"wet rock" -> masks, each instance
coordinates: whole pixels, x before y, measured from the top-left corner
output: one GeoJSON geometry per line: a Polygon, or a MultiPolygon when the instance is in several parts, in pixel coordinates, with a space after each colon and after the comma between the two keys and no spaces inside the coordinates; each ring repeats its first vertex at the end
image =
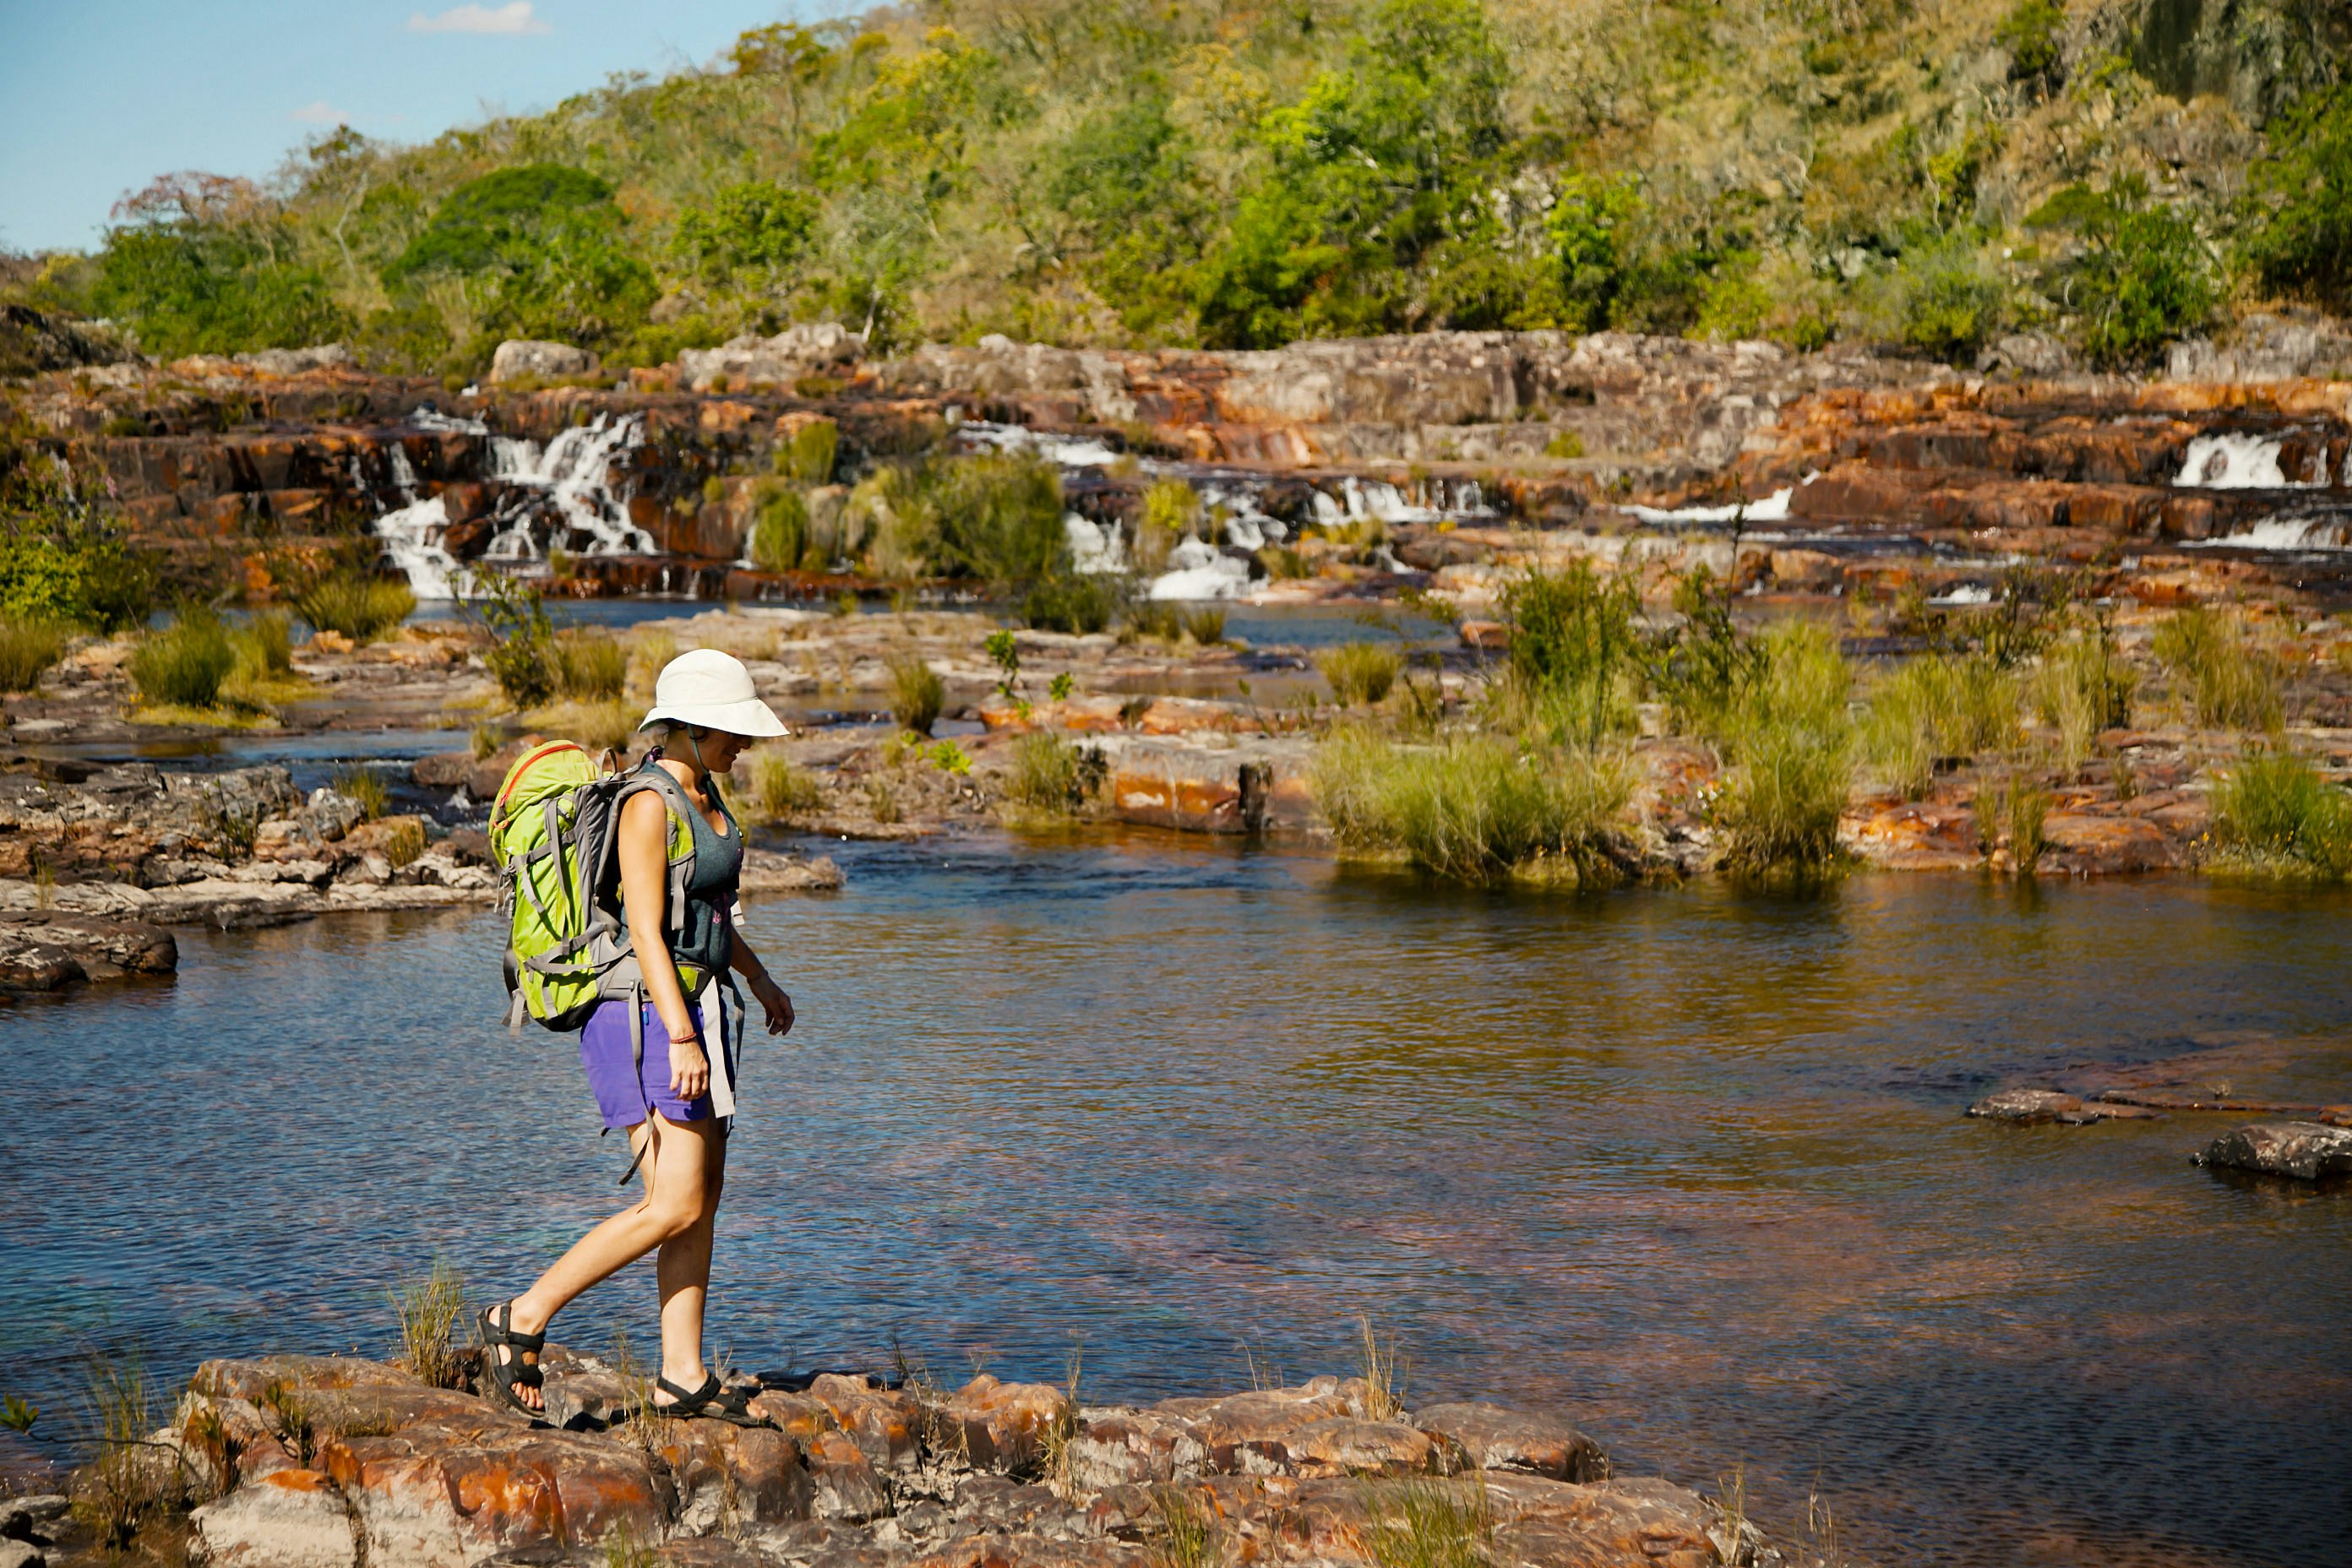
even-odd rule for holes
{"type": "Polygon", "coordinates": [[[1701,1498],[1688,1489],[1654,1478],[1613,1480],[1580,1485],[1502,1472],[1486,1478],[1487,1494],[1496,1517],[1495,1550],[1497,1562],[1534,1568],[1620,1568],[1627,1564],[1659,1565],[1663,1568],[1710,1568],[1721,1560],[1709,1535],[1709,1514],[1701,1498]]]}
{"type": "Polygon", "coordinates": [[[217,1568],[340,1568],[358,1563],[358,1541],[341,1492],[331,1477],[317,1469],[289,1468],[276,1471],[192,1512],[192,1524],[205,1561],[217,1568]]]}
{"type": "Polygon", "coordinates": [[[0,991],[36,992],[55,990],[80,980],[104,981],[130,974],[169,974],[177,968],[177,945],[169,932],[145,921],[115,919],[49,910],[0,913],[0,991]]]}
{"type": "Polygon", "coordinates": [[[753,847],[746,847],[739,888],[745,893],[791,891],[829,891],[841,889],[845,879],[838,865],[828,857],[811,858],[753,847]]]}
{"type": "Polygon", "coordinates": [[[2352,1130],[2307,1121],[2255,1123],[2217,1138],[2195,1157],[2198,1163],[2309,1182],[2352,1177],[2352,1130]]]}
{"type": "Polygon", "coordinates": [[[2099,1120],[2112,1109],[2086,1102],[2079,1096],[2053,1090],[2011,1088],[1985,1097],[1969,1106],[1967,1115],[2021,1124],[2056,1122],[2076,1124],[2099,1120]]]}
{"type": "Polygon", "coordinates": [[[525,379],[551,380],[592,374],[600,363],[595,353],[567,344],[550,341],[509,340],[500,342],[495,352],[488,380],[493,386],[525,379]]]}
{"type": "Polygon", "coordinates": [[[1456,1446],[1469,1465],[1479,1468],[1521,1470],[1564,1481],[1581,1482],[1600,1479],[1606,1472],[1606,1462],[1597,1443],[1571,1425],[1552,1416],[1522,1412],[1481,1401],[1428,1405],[1412,1416],[1414,1426],[1433,1438],[1456,1446]]]}

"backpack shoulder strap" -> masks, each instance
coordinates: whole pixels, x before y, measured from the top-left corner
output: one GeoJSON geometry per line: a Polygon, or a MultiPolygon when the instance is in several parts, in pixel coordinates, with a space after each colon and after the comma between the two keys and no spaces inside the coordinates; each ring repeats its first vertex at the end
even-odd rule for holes
{"type": "Polygon", "coordinates": [[[667,921],[673,929],[684,927],[686,890],[691,881],[695,862],[694,836],[689,814],[697,810],[675,777],[659,765],[656,756],[649,755],[616,791],[612,804],[612,830],[606,834],[606,856],[614,856],[620,811],[624,803],[635,794],[650,792],[660,796],[672,819],[686,831],[672,837],[683,843],[667,861],[667,921]]]}

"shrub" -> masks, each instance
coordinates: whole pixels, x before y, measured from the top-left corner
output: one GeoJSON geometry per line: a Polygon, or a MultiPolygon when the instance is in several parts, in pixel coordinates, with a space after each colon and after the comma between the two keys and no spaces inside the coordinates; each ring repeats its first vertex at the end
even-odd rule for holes
{"type": "Polygon", "coordinates": [[[829,418],[820,418],[803,425],[776,448],[773,464],[776,475],[802,484],[821,485],[831,481],[836,459],[839,436],[838,425],[829,418]]]}
{"type": "Polygon", "coordinates": [[[2342,82],[2328,91],[2312,94],[2270,130],[2271,154],[2254,166],[2250,183],[2257,199],[2257,217],[2246,244],[2247,255],[2268,288],[2302,294],[2338,310],[2352,308],[2352,82],[2342,82]]]}
{"type": "Polygon", "coordinates": [[[2050,794],[2037,783],[2025,778],[2012,778],[2002,792],[2001,811],[2009,834],[2011,855],[2019,875],[2032,875],[2047,847],[2044,827],[2051,803],[2050,794]]]}
{"type": "Polygon", "coordinates": [[[1184,634],[1202,647],[1214,647],[1223,644],[1228,613],[1221,606],[1205,605],[1188,610],[1184,615],[1182,622],[1184,634]]]}
{"type": "Polygon", "coordinates": [[[948,458],[885,468],[859,487],[883,521],[877,563],[885,572],[933,573],[975,579],[1001,588],[1023,588],[1054,574],[1065,566],[1067,545],[1058,471],[1044,461],[1025,456],[948,458]]]}
{"type": "Polygon", "coordinates": [[[2069,773],[2080,769],[2088,757],[2101,731],[2127,725],[2137,678],[2103,630],[2073,637],[2047,651],[2033,681],[2033,700],[2039,717],[2059,729],[2062,760],[2069,773]]]}
{"type": "Polygon", "coordinates": [[[805,498],[800,490],[763,481],[756,503],[751,549],[752,563],[761,570],[780,573],[801,569],[808,550],[809,513],[805,498]]]}
{"type": "Polygon", "coordinates": [[[1125,598],[1125,583],[1108,574],[1055,574],[1034,584],[1022,599],[1022,612],[1024,622],[1033,628],[1085,635],[1100,632],[1109,626],[1125,598]]]}
{"type": "Polygon", "coordinates": [[[2014,80],[2030,81],[2053,74],[2061,60],[2059,36],[2065,24],[2065,13],[2054,0],[2020,0],[1994,29],[1994,42],[2011,51],[2010,77],[2014,80]]]}
{"type": "Polygon", "coordinates": [[[1057,814],[1073,812],[1082,808],[1107,776],[1107,762],[1098,749],[1079,747],[1048,731],[1035,731],[1020,737],[1006,784],[1007,795],[1015,802],[1033,810],[1057,814]]]}
{"type": "Polygon", "coordinates": [[[193,608],[183,611],[169,628],[147,637],[129,659],[129,672],[142,699],[149,703],[204,709],[216,705],[222,685],[236,666],[236,653],[218,616],[208,610],[193,608]]]}
{"type": "Polygon", "coordinates": [[[1556,868],[1572,879],[1613,874],[1604,844],[1632,790],[1628,774],[1615,761],[1581,752],[1528,752],[1496,737],[1455,737],[1433,747],[1400,748],[1359,730],[1342,729],[1318,746],[1309,783],[1341,848],[1351,853],[1393,854],[1431,875],[1472,883],[1491,883],[1528,870],[1556,868]]]}
{"type": "Polygon", "coordinates": [[[814,776],[782,755],[765,752],[755,756],[750,796],[752,808],[763,821],[789,822],[812,815],[823,805],[824,791],[814,776]]]}
{"type": "Polygon", "coordinates": [[[1918,799],[1927,792],[1937,761],[2007,745],[2016,735],[2019,702],[2015,680],[1991,659],[1979,655],[1956,658],[1929,656],[1912,660],[1881,684],[1872,696],[1863,728],[1865,752],[1906,798],[1918,799]]]}
{"type": "Polygon", "coordinates": [[[944,681],[938,672],[919,657],[908,655],[892,659],[888,665],[892,689],[890,711],[900,729],[929,736],[944,705],[944,681]]]}
{"type": "Polygon", "coordinates": [[[535,586],[487,572],[478,578],[478,596],[468,604],[493,640],[483,658],[509,702],[518,709],[536,708],[552,700],[557,685],[554,630],[535,586]]]}
{"type": "Polygon", "coordinates": [[[553,648],[556,689],[565,697],[588,701],[608,701],[619,699],[626,684],[628,651],[611,637],[593,633],[569,632],[555,638],[553,648]]]}
{"type": "Polygon", "coordinates": [[[1628,724],[1632,714],[1628,686],[1634,673],[1641,643],[1635,625],[1640,595],[1630,574],[1602,577],[1580,558],[1556,574],[1532,567],[1505,589],[1501,607],[1510,628],[1508,660],[1512,679],[1538,710],[1548,710],[1564,740],[1588,748],[1628,724]]]}
{"type": "Polygon", "coordinates": [[[2074,187],[2050,201],[2033,217],[2080,228],[2084,248],[2068,268],[2059,292],[2076,321],[2078,337],[2086,354],[2099,363],[2123,368],[2146,363],[2162,346],[2203,324],[2221,297],[2214,259],[2191,219],[2169,205],[2147,202],[2144,183],[2127,179],[2101,195],[2074,187]]]}
{"type": "Polygon", "coordinates": [[[68,632],[56,623],[0,613],[0,690],[20,692],[35,690],[43,673],[60,658],[68,640],[68,632]]]}
{"type": "Polygon", "coordinates": [[[404,580],[337,573],[306,587],[292,595],[295,608],[314,630],[332,631],[362,643],[380,639],[402,623],[416,607],[416,598],[404,580]]]}
{"type": "Polygon", "coordinates": [[[436,1258],[428,1276],[420,1280],[410,1280],[389,1293],[401,1330],[401,1364],[427,1387],[458,1387],[463,1356],[454,1344],[453,1327],[463,1310],[464,1284],[444,1261],[436,1258]]]}
{"type": "Polygon", "coordinates": [[[255,612],[231,636],[238,655],[240,671],[257,679],[281,679],[292,674],[292,642],[289,618],[281,610],[263,610],[255,612]]]}
{"type": "Polygon", "coordinates": [[[1969,356],[2000,327],[2008,292],[2001,279],[1987,268],[1976,251],[1965,239],[1955,236],[1903,258],[1903,334],[1908,345],[1949,361],[1969,356]]]}
{"type": "Polygon", "coordinates": [[[2212,795],[2213,836],[2230,858],[2268,872],[2336,880],[2352,873],[2352,795],[2322,776],[2306,759],[2283,748],[2249,752],[2216,783],[2212,795]]]}
{"type": "Polygon", "coordinates": [[[2274,731],[2284,722],[2283,675],[2275,658],[2252,646],[2237,618],[2199,605],[2177,613],[2157,629],[2152,648],[2159,662],[2183,682],[2198,723],[2210,727],[2274,731]]]}
{"type": "Polygon", "coordinates": [[[110,632],[144,625],[152,606],[154,574],[149,556],[132,549],[107,525],[73,511],[67,504],[42,494],[26,515],[0,519],[0,615],[110,632]]]}
{"type": "Polygon", "coordinates": [[[1317,656],[1316,664],[1331,688],[1334,700],[1343,707],[1377,704],[1389,694],[1402,670],[1402,658],[1397,647],[1386,643],[1355,642],[1334,647],[1317,656]]]}

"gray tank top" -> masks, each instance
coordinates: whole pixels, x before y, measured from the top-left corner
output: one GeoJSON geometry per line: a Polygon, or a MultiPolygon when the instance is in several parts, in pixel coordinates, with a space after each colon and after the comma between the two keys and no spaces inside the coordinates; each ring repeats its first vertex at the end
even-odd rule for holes
{"type": "MultiPolygon", "coordinates": [[[[667,911],[669,952],[675,964],[692,966],[708,974],[723,973],[731,956],[731,910],[737,899],[743,852],[740,826],[719,790],[716,780],[706,777],[706,793],[727,824],[726,834],[718,833],[678,785],[673,804],[684,806],[683,815],[691,833],[694,854],[692,873],[686,884],[683,911],[667,911]]],[[[676,784],[676,780],[650,760],[645,766],[676,784]]],[[[661,791],[667,800],[673,792],[661,791]]]]}

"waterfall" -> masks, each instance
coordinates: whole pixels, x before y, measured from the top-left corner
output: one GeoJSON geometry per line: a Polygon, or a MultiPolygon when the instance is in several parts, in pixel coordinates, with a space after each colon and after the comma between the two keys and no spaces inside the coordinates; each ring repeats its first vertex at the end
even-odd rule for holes
{"type": "MultiPolygon", "coordinates": [[[[589,425],[566,428],[544,447],[522,439],[490,436],[487,474],[502,483],[497,514],[502,524],[483,551],[486,559],[520,563],[542,560],[551,547],[590,557],[657,552],[652,536],[627,521],[625,509],[610,489],[613,462],[643,442],[642,416],[601,415],[589,425]]],[[[392,474],[404,504],[377,519],[373,529],[419,598],[449,599],[465,596],[470,574],[444,545],[449,521],[443,498],[416,499],[415,475],[404,453],[396,444],[389,448],[392,474]]],[[[409,422],[416,427],[487,436],[487,426],[420,408],[409,422]]]]}
{"type": "Polygon", "coordinates": [[[2282,439],[2242,433],[2222,433],[2194,437],[2185,449],[2181,470],[2173,481],[2176,486],[2213,489],[2278,489],[2319,488],[2326,483],[2325,451],[2317,458],[2321,473],[2313,480],[2289,480],[2281,467],[2282,439]]]}

